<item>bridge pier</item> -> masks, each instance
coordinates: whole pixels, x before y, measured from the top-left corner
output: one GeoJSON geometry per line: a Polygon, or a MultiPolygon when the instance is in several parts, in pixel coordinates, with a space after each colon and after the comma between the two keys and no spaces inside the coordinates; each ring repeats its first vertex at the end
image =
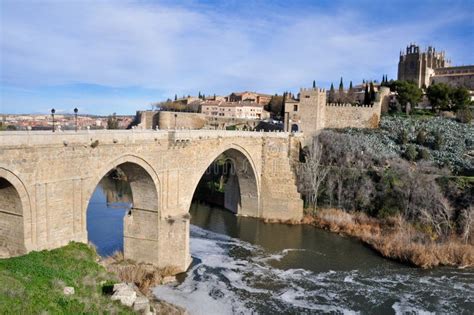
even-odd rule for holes
{"type": "Polygon", "coordinates": [[[124,258],[139,262],[149,263],[161,268],[168,267],[174,268],[177,273],[186,271],[192,261],[189,252],[189,225],[190,219],[189,215],[185,215],[160,219],[157,211],[133,208],[124,216],[124,258]]]}

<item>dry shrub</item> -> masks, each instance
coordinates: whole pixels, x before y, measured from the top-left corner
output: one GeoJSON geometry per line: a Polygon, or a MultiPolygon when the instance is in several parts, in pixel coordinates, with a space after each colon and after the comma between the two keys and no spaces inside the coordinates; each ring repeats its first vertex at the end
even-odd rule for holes
{"type": "Polygon", "coordinates": [[[150,264],[142,263],[137,263],[133,261],[124,259],[124,256],[122,252],[116,252],[111,256],[107,257],[101,262],[108,271],[116,274],[121,281],[126,282],[134,283],[140,290],[145,295],[149,293],[150,288],[160,284],[164,277],[177,274],[179,272],[177,268],[172,266],[163,268],[159,268],[150,264]]]}
{"type": "Polygon", "coordinates": [[[383,220],[369,217],[365,214],[360,212],[350,213],[336,209],[325,209],[317,212],[315,216],[308,215],[303,218],[302,223],[309,224],[334,232],[346,234],[357,238],[368,244],[383,256],[423,268],[430,268],[441,265],[447,266],[470,267],[474,267],[474,246],[462,242],[459,238],[454,235],[442,242],[435,242],[426,234],[415,228],[400,216],[393,217],[383,220]]]}

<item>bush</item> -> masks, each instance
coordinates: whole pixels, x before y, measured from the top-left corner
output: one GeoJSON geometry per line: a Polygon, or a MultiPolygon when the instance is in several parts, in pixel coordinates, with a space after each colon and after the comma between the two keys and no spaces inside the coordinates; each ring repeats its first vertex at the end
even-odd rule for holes
{"type": "Polygon", "coordinates": [[[420,130],[417,135],[416,139],[416,143],[420,145],[424,145],[426,143],[426,139],[427,135],[425,130],[420,130]]]}
{"type": "Polygon", "coordinates": [[[434,149],[437,150],[441,150],[443,147],[444,143],[444,139],[442,133],[438,130],[436,131],[435,131],[433,135],[434,139],[434,149]]]}
{"type": "Polygon", "coordinates": [[[408,145],[405,151],[404,155],[407,160],[412,161],[416,160],[418,153],[415,146],[413,145],[408,145]]]}
{"type": "Polygon", "coordinates": [[[431,156],[429,152],[430,151],[425,148],[421,148],[420,150],[419,148],[418,154],[418,158],[424,160],[428,160],[432,157],[431,156]]]}
{"type": "Polygon", "coordinates": [[[406,130],[402,130],[399,135],[398,141],[399,139],[399,144],[403,144],[401,145],[407,144],[409,140],[408,133],[406,130]]]}
{"type": "Polygon", "coordinates": [[[473,116],[472,111],[468,108],[464,108],[466,109],[461,109],[456,112],[456,117],[459,122],[464,123],[470,123],[472,120],[473,116]]]}

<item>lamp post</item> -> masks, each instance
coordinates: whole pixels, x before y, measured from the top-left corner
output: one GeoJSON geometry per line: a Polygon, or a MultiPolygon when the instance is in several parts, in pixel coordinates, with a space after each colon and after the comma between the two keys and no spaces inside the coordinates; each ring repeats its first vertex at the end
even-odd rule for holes
{"type": "Polygon", "coordinates": [[[175,129],[174,127],[175,131],[177,128],[177,115],[175,112],[174,116],[175,120],[175,127],[174,125],[175,129]]]}
{"type": "Polygon", "coordinates": [[[55,110],[54,108],[51,109],[52,123],[52,132],[55,132],[55,122],[54,118],[55,110]]]}
{"type": "Polygon", "coordinates": [[[77,121],[77,117],[78,109],[76,108],[74,108],[75,118],[75,132],[77,132],[78,128],[77,121]]]}

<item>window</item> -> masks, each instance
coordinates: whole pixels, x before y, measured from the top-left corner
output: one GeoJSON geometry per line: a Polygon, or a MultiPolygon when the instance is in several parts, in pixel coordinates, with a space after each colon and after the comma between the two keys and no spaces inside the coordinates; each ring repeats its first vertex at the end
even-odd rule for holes
{"type": "Polygon", "coordinates": [[[296,111],[294,112],[298,111],[298,105],[294,105],[293,111],[296,111]]]}

